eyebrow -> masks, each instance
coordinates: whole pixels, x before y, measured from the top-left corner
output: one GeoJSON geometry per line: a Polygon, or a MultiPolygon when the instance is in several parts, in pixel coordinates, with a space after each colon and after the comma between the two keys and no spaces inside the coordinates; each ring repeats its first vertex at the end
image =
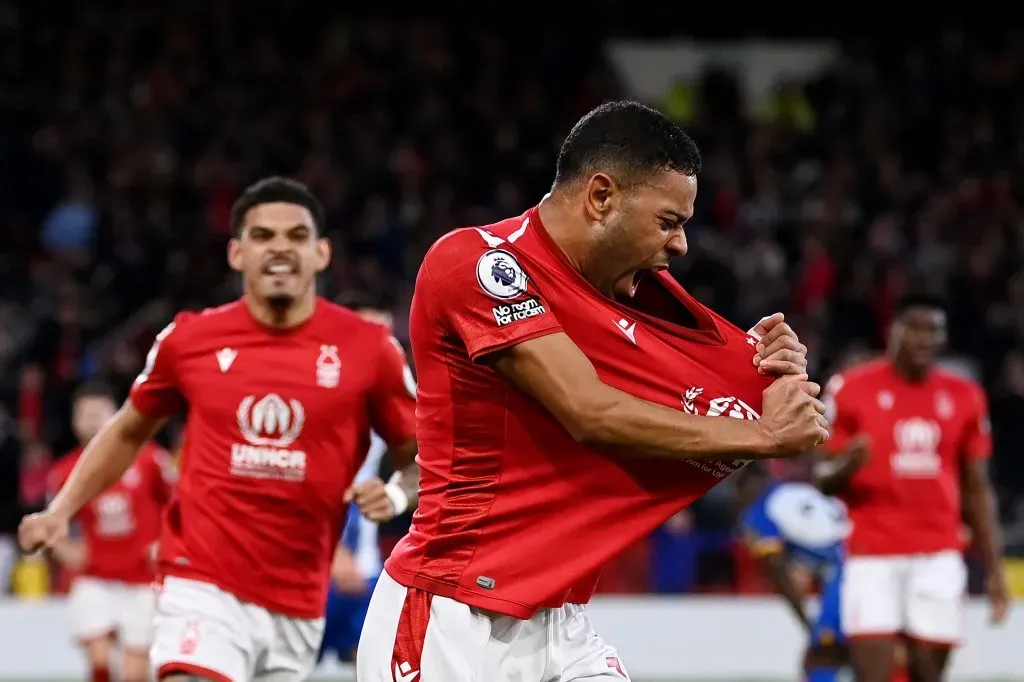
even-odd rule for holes
{"type": "MultiPolygon", "coordinates": [[[[303,229],[310,231],[314,229],[308,225],[300,223],[284,229],[287,232],[292,232],[296,230],[303,229]]],[[[274,228],[256,224],[249,226],[248,230],[261,230],[274,231],[274,228]]]]}
{"type": "Polygon", "coordinates": [[[666,209],[663,211],[674,216],[677,221],[681,222],[685,222],[689,220],[691,216],[686,215],[677,211],[670,209],[666,209]]]}

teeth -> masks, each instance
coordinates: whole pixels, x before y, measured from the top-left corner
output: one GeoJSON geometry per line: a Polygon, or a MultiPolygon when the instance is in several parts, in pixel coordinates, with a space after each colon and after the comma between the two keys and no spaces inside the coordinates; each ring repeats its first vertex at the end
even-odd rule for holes
{"type": "Polygon", "coordinates": [[[289,274],[293,272],[293,267],[289,264],[282,264],[276,264],[270,265],[268,269],[270,273],[275,274],[289,274]]]}

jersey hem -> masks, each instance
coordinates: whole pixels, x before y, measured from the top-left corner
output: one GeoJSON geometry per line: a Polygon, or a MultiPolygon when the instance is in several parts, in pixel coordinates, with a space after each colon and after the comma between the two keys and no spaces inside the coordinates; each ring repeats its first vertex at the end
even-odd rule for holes
{"type": "Polygon", "coordinates": [[[162,570],[159,576],[159,581],[162,585],[164,578],[171,577],[207,583],[235,597],[241,601],[249,603],[264,609],[273,614],[303,620],[315,620],[324,617],[324,609],[310,610],[296,609],[262,599],[256,593],[238,589],[237,587],[212,577],[205,573],[195,570],[182,570],[178,565],[171,570],[162,570]]]}
{"type": "Polygon", "coordinates": [[[130,578],[116,576],[99,572],[94,572],[86,570],[75,575],[72,581],[78,578],[87,578],[123,584],[129,586],[146,586],[152,584],[157,574],[153,573],[144,578],[138,576],[130,578]]]}
{"type": "Polygon", "coordinates": [[[963,552],[965,546],[961,543],[955,543],[929,547],[907,549],[901,546],[900,551],[884,550],[865,550],[859,549],[855,550],[848,547],[846,552],[847,558],[858,557],[907,557],[927,555],[934,555],[949,552],[963,552]]]}
{"type": "MultiPolygon", "coordinates": [[[[422,590],[441,597],[449,598],[469,606],[486,610],[524,620],[528,620],[542,608],[547,608],[504,599],[467,590],[451,583],[426,577],[403,569],[397,566],[389,559],[384,566],[384,571],[394,580],[405,587],[422,590]]],[[[556,609],[561,604],[550,606],[556,609]]]]}

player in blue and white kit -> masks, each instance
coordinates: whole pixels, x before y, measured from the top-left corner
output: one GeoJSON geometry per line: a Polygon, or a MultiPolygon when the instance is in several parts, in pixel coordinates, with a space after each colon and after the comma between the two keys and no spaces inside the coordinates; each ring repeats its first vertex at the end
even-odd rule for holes
{"type": "MultiPolygon", "coordinates": [[[[326,606],[324,636],[319,656],[320,661],[331,652],[341,661],[352,662],[372,593],[382,568],[382,563],[377,536],[378,525],[363,515],[357,505],[351,504],[346,523],[332,566],[332,582],[326,606]]],[[[377,478],[382,457],[387,445],[374,433],[367,456],[354,481],[354,486],[377,478]]]]}
{"type": "Polygon", "coordinates": [[[844,557],[844,542],[851,529],[845,506],[839,501],[825,495],[812,485],[800,482],[767,483],[755,469],[746,475],[746,484],[766,486],[742,515],[741,523],[753,553],[761,559],[777,589],[785,598],[809,634],[809,641],[803,662],[807,682],[832,682],[849,675],[847,646],[839,622],[839,599],[844,557]],[[803,596],[797,587],[790,572],[790,562],[798,562],[817,576],[821,587],[820,609],[813,620],[805,609],[803,596]]]}

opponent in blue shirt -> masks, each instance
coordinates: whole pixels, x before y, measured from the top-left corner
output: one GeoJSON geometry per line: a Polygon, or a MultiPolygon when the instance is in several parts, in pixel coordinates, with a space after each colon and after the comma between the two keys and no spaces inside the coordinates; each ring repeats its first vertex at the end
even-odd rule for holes
{"type": "Polygon", "coordinates": [[[761,560],[777,589],[785,598],[809,634],[809,644],[803,661],[807,682],[834,682],[849,673],[846,643],[839,624],[839,604],[844,555],[844,542],[851,529],[845,507],[840,501],[826,496],[810,484],[798,482],[769,483],[758,471],[747,472],[747,486],[762,486],[763,490],[743,513],[741,521],[745,535],[754,554],[761,560]],[[790,573],[790,562],[798,562],[817,576],[821,587],[820,607],[816,617],[812,618],[805,609],[803,598],[790,573]]]}
{"type": "MultiPolygon", "coordinates": [[[[353,662],[361,631],[374,587],[382,569],[382,560],[378,543],[378,523],[363,516],[358,505],[353,502],[349,509],[341,540],[336,550],[332,568],[332,581],[325,610],[325,631],[318,661],[333,652],[340,661],[353,662]]],[[[366,458],[354,481],[355,487],[377,478],[386,445],[376,434],[372,434],[371,445],[366,458]]],[[[405,498],[403,508],[395,509],[393,499],[391,510],[393,516],[414,505],[415,501],[405,498]]]]}

